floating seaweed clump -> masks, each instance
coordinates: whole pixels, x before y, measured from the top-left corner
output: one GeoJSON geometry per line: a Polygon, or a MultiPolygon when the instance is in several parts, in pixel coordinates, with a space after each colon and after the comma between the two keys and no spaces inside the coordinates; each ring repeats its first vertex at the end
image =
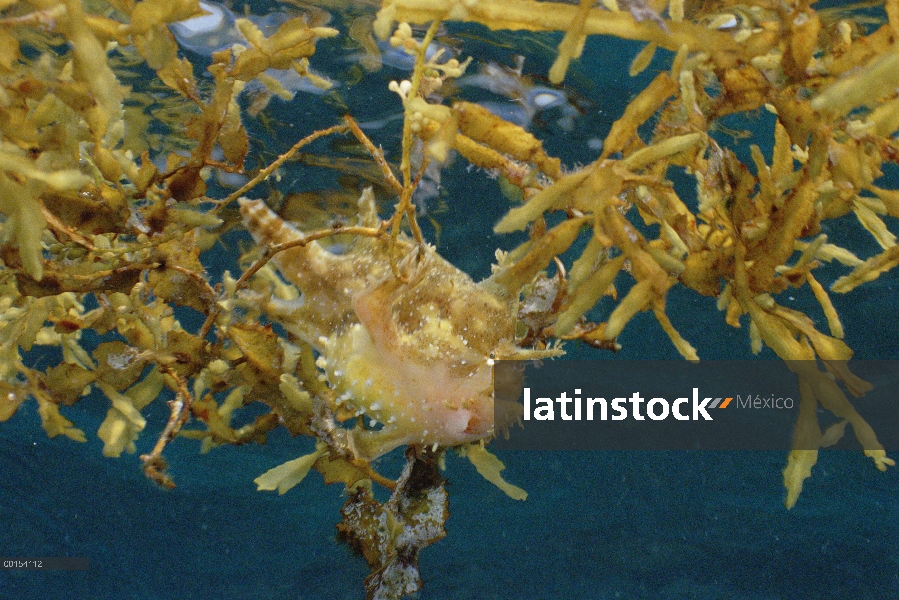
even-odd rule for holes
{"type": "Polygon", "coordinates": [[[816,416],[820,406],[851,425],[863,449],[881,471],[894,463],[834,380],[859,395],[869,386],[849,371],[850,350],[831,298],[876,279],[899,264],[899,247],[886,222],[899,216],[899,192],[877,181],[898,158],[899,2],[887,0],[877,18],[864,6],[815,11],[810,1],[645,0],[563,3],[526,0],[384,0],[383,5],[311,8],[246,19],[224,6],[194,0],[0,1],[0,288],[0,420],[10,420],[23,402],[34,400],[47,434],[85,442],[86,434],[63,413],[94,388],[110,401],[98,433],[107,457],[136,452],[148,404],[167,401],[171,416],[151,451],[140,456],[146,475],[164,487],[174,487],[162,451],[176,436],[201,439],[204,451],[221,444],[263,443],[277,427],[316,440],[316,450],[259,476],[258,488],[285,493],[313,469],[348,491],[339,533],[373,568],[366,585],[371,598],[396,598],[419,589],[418,551],[443,537],[448,502],[438,465],[449,448],[466,455],[484,476],[517,500],[527,495],[501,478],[502,463],[484,448],[505,424],[494,423],[492,364],[495,359],[558,356],[563,342],[611,350],[634,315],[649,310],[685,360],[700,358],[666,313],[666,296],[676,286],[716,299],[726,325],[746,328],[754,352],[766,346],[795,369],[802,391],[793,449],[783,474],[788,508],[795,503],[825,441],[816,416]],[[646,42],[630,67],[632,77],[664,59],[668,61],[603,136],[600,157],[573,170],[546,151],[539,137],[476,103],[446,98],[471,62],[436,43],[456,22],[518,32],[564,32],[547,80],[559,86],[593,35],[646,42]],[[308,134],[267,166],[254,164],[264,147],[247,132],[265,118],[268,100],[333,85],[309,66],[320,40],[348,33],[365,70],[378,70],[384,52],[399,52],[415,63],[407,79],[388,84],[403,115],[399,165],[390,163],[351,116],[308,134]],[[497,195],[520,199],[496,225],[497,234],[528,230],[528,241],[498,257],[491,276],[478,283],[439,255],[419,226],[415,189],[454,153],[498,178],[497,195]],[[355,187],[359,201],[325,227],[293,226],[246,193],[266,181],[277,209],[279,168],[299,160],[354,172],[397,202],[391,217],[381,220],[372,188],[355,187]],[[716,135],[725,116],[770,113],[774,125],[743,160],[716,135]],[[258,244],[241,262],[241,275],[213,272],[205,254],[229,229],[247,228],[258,244]],[[823,233],[825,224],[852,213],[881,248],[871,256],[857,256],[823,233]],[[369,153],[363,168],[345,158],[298,152],[323,137],[349,136],[369,153]],[[406,447],[406,468],[396,482],[376,471],[371,461],[397,447],[406,447]],[[821,310],[811,316],[778,303],[779,293],[807,286],[821,310]],[[187,34],[198,45],[203,25],[226,22],[228,45],[178,47],[187,34]],[[696,179],[696,199],[681,198],[667,176],[677,169],[696,179]],[[32,365],[25,357],[36,345],[61,348],[59,364],[32,365]],[[813,273],[822,264],[837,261],[848,270],[828,288],[813,273]],[[268,408],[251,423],[235,428],[232,418],[252,402],[268,408]],[[598,324],[586,318],[600,300],[611,295],[613,307],[598,324]],[[228,196],[213,181],[235,175],[241,187],[228,196]],[[374,485],[390,490],[386,503],[375,500],[374,485]],[[207,65],[204,77],[188,58],[199,55],[207,65]]]}

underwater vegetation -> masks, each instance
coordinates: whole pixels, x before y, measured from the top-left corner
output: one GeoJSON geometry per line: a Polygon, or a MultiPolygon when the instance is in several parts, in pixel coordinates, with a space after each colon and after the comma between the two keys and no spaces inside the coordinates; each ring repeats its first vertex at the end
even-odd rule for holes
{"type": "Polygon", "coordinates": [[[836,382],[858,396],[869,387],[846,366],[852,356],[830,294],[847,294],[899,265],[899,247],[887,224],[899,216],[899,193],[879,181],[899,160],[899,0],[817,10],[810,1],[641,0],[565,3],[524,0],[385,0],[382,5],[329,1],[285,4],[265,13],[198,0],[0,0],[0,422],[13,418],[23,403],[34,402],[46,433],[83,442],[88,436],[65,412],[94,389],[109,399],[108,413],[97,431],[106,457],[136,452],[149,404],[165,403],[170,417],[151,450],[139,457],[146,476],[163,487],[174,487],[163,452],[177,438],[199,439],[203,452],[224,444],[262,444],[275,428],[315,440],[315,450],[258,476],[258,488],[286,493],[313,470],[347,491],[338,534],[370,564],[369,598],[396,598],[420,590],[419,551],[444,536],[449,503],[441,468],[446,451],[457,451],[514,500],[527,494],[502,478],[503,464],[485,448],[509,423],[494,423],[493,360],[556,357],[574,343],[612,352],[631,318],[649,311],[685,360],[701,358],[666,312],[666,297],[675,287],[717,300],[723,326],[744,329],[755,353],[766,346],[794,368],[802,392],[792,450],[783,473],[787,509],[795,504],[822,448],[834,437],[817,423],[819,407],[850,424],[864,453],[880,471],[895,464],[836,382]],[[498,251],[492,273],[480,283],[441,256],[422,230],[415,195],[421,181],[435,182],[454,155],[474,166],[469,176],[497,179],[494,203],[511,204],[495,233],[527,232],[527,239],[509,252],[498,251]],[[632,61],[629,75],[658,70],[607,131],[580,132],[602,140],[600,155],[588,165],[563,165],[528,128],[539,113],[556,110],[553,126],[569,131],[582,125],[563,83],[592,36],[611,36],[646,43],[632,61]],[[311,67],[322,46],[346,52],[366,72],[395,69],[389,85],[402,126],[393,163],[349,113],[323,129],[306,128],[302,110],[305,101],[348,85],[311,67]],[[453,37],[454,28],[562,33],[544,83],[466,52],[465,36],[453,37]],[[319,194],[313,208],[281,188],[281,168],[290,162],[330,167],[342,190],[319,194]],[[291,103],[293,146],[274,153],[252,134],[277,102],[291,103]],[[720,134],[733,117],[764,114],[774,125],[743,152],[720,134]],[[242,261],[226,270],[213,266],[216,249],[236,229],[249,231],[242,261]],[[840,230],[849,217],[871,234],[878,249],[861,257],[841,245],[840,230]],[[469,85],[504,97],[517,112],[464,100],[455,91],[469,85]],[[377,471],[374,459],[404,446],[406,466],[396,480],[377,471]],[[806,288],[819,303],[814,315],[784,306],[781,293],[806,288]],[[360,155],[322,151],[320,140],[351,140],[360,155]],[[845,270],[834,282],[819,281],[815,269],[836,262],[845,270]],[[670,179],[675,172],[695,181],[695,196],[679,193],[670,179]],[[29,359],[40,347],[58,349],[55,361],[29,359]],[[593,310],[600,301],[612,301],[606,313],[593,310]]]}

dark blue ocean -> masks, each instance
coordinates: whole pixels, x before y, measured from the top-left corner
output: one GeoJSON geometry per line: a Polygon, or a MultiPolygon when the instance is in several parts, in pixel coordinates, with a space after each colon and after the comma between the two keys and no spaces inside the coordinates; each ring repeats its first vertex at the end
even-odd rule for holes
{"type": "MultiPolygon", "coordinates": [[[[446,538],[421,552],[424,587],[417,597],[430,600],[620,599],[685,600],[899,600],[899,468],[879,473],[861,451],[823,451],[794,509],[785,510],[782,474],[787,452],[502,452],[506,479],[528,491],[527,501],[514,501],[477,474],[469,462],[450,453],[446,460],[450,508],[446,538]]],[[[313,443],[276,431],[265,446],[219,447],[201,456],[198,442],[179,437],[164,452],[177,488],[163,491],[142,476],[138,455],[150,451],[169,414],[161,401],[144,410],[148,422],[133,454],[104,459],[96,432],[110,405],[96,393],[62,412],[87,434],[87,443],[45,436],[33,401],[27,401],[10,421],[0,424],[0,557],[79,556],[91,561],[86,571],[0,571],[0,600],[50,599],[143,600],[204,598],[337,600],[363,598],[367,564],[337,540],[335,527],[344,498],[340,485],[325,486],[316,472],[284,495],[257,491],[253,479],[270,468],[311,451],[313,443]]],[[[272,100],[265,120],[246,118],[257,155],[282,151],[313,130],[334,124],[349,110],[392,160],[398,160],[399,102],[386,83],[405,74],[395,67],[358,75],[342,38],[321,42],[310,64],[339,84],[330,96],[299,92],[293,101],[272,100]]],[[[633,95],[670,64],[671,54],[660,52],[647,71],[632,79],[626,69],[642,45],[592,38],[566,80],[564,101],[577,109],[572,128],[559,121],[571,112],[556,106],[536,115],[530,127],[569,168],[589,163],[599,155],[596,146],[633,95]]],[[[492,226],[511,206],[491,179],[459,159],[444,171],[439,196],[422,204],[422,225],[441,253],[478,279],[487,276],[495,248],[513,249],[524,237],[492,235],[492,226]]],[[[899,359],[899,275],[895,271],[847,295],[833,297],[857,359],[899,359]]],[[[703,359],[751,358],[747,329],[727,326],[713,299],[674,289],[667,304],[670,319],[703,359]]],[[[521,54],[532,85],[542,85],[560,36],[497,34],[478,27],[449,27],[465,55],[509,65],[521,54]]],[[[626,328],[618,355],[569,345],[570,357],[609,360],[680,358],[651,314],[641,314],[626,328]]],[[[756,137],[744,141],[716,133],[748,163],[750,141],[770,155],[772,118],[766,113],[728,121],[728,128],[752,130],[756,137]]],[[[337,172],[289,163],[277,185],[285,192],[337,188],[337,172]]],[[[852,217],[828,225],[829,239],[867,257],[879,249],[852,217]]],[[[250,236],[234,231],[205,260],[215,282],[250,236]]],[[[827,325],[809,292],[791,290],[776,299],[787,306],[808,312],[821,331],[827,325]]],[[[695,180],[672,170],[669,176],[686,202],[695,202],[695,180]]],[[[379,460],[375,467],[395,478],[403,458],[398,451],[379,460]]],[[[458,94],[473,101],[501,102],[483,89],[461,88],[458,94]]],[[[815,272],[826,287],[847,269],[829,265],[815,272]]],[[[899,188],[895,170],[877,183],[883,187],[899,188]]],[[[309,151],[338,154],[324,141],[309,151]]],[[[603,321],[610,307],[602,304],[592,317],[603,321]]],[[[26,357],[39,368],[43,359],[39,352],[26,357]]],[[[186,55],[202,66],[202,56],[186,55]]],[[[253,192],[264,197],[272,187],[253,192]]]]}

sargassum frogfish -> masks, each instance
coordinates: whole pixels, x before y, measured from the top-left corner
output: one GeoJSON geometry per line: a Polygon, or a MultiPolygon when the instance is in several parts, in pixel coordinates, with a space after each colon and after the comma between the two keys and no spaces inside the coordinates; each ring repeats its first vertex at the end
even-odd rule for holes
{"type": "MultiPolygon", "coordinates": [[[[514,354],[514,333],[517,296],[486,280],[479,284],[437,254],[432,246],[416,244],[402,234],[391,249],[388,240],[358,236],[340,251],[331,251],[316,241],[277,254],[274,260],[281,275],[301,290],[302,304],[286,327],[314,348],[340,406],[363,416],[375,427],[365,428],[359,425],[349,432],[353,451],[361,458],[371,460],[399,446],[411,444],[434,447],[449,447],[492,437],[494,430],[492,356],[514,354]],[[389,258],[392,250],[398,258],[399,277],[393,272],[389,258]]],[[[276,215],[262,201],[243,199],[239,201],[245,225],[259,244],[269,246],[301,238],[303,233],[276,215]]],[[[359,199],[360,225],[379,226],[373,191],[367,188],[359,199]]]]}

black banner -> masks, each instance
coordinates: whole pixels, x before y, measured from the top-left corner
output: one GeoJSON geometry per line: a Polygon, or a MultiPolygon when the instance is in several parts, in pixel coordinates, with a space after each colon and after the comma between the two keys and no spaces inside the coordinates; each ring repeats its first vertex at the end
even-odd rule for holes
{"type": "Polygon", "coordinates": [[[495,365],[495,419],[498,433],[495,443],[498,448],[545,450],[776,450],[862,447],[853,429],[870,425],[884,449],[899,451],[899,361],[855,361],[849,364],[769,361],[561,361],[498,361],[495,365]],[[806,435],[794,436],[804,392],[806,396],[802,422],[806,435]],[[806,429],[817,424],[820,436],[806,429]]]}

